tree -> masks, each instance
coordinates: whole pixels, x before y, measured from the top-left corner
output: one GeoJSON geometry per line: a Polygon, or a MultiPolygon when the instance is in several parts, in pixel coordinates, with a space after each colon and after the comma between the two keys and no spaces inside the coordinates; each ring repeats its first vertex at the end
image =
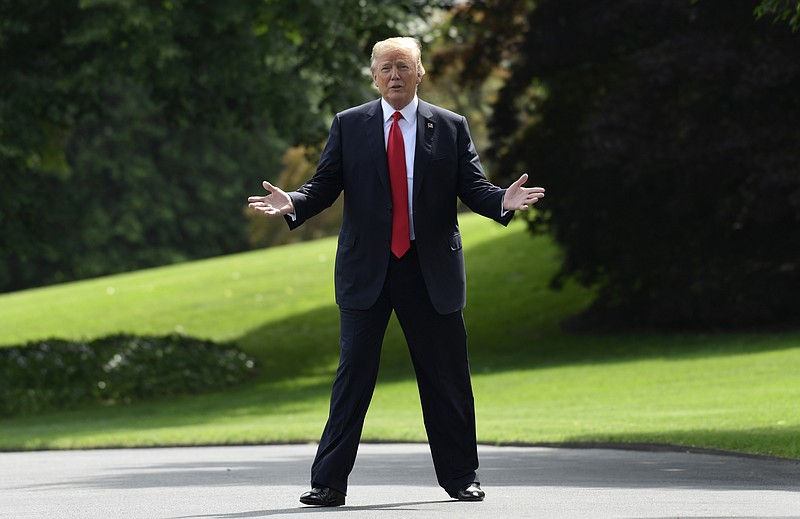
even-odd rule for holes
{"type": "Polygon", "coordinates": [[[223,2],[188,0],[137,2],[128,0],[45,0],[37,2],[0,2],[0,204],[0,291],[15,289],[238,251],[247,247],[247,227],[240,208],[263,178],[274,180],[280,172],[281,155],[289,145],[318,143],[325,135],[332,113],[373,95],[363,68],[374,40],[407,30],[404,24],[423,16],[430,8],[418,0],[384,3],[338,0],[254,0],[223,2]]]}
{"type": "Polygon", "coordinates": [[[763,0],[755,11],[758,18],[770,15],[777,21],[787,21],[794,31],[800,30],[800,0],[763,0]]]}
{"type": "MultiPolygon", "coordinates": [[[[530,10],[524,34],[507,36],[518,52],[510,58],[509,74],[490,119],[493,153],[506,180],[525,169],[549,191],[531,225],[536,230],[546,225],[563,248],[564,260],[556,285],[571,277],[598,290],[592,308],[573,324],[586,327],[615,326],[727,327],[797,322],[795,294],[800,290],[800,128],[796,123],[800,108],[800,41],[784,26],[754,21],[752,2],[704,0],[698,2],[541,0],[530,10]]],[[[493,44],[502,49],[510,46],[501,40],[493,44]]]]}

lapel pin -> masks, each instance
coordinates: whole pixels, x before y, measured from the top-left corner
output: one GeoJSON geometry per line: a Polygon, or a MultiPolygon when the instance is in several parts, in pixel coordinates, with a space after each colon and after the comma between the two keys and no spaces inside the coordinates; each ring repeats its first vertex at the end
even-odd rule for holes
{"type": "Polygon", "coordinates": [[[433,129],[434,128],[434,124],[432,122],[428,122],[427,124],[427,128],[429,129],[433,129]]]}

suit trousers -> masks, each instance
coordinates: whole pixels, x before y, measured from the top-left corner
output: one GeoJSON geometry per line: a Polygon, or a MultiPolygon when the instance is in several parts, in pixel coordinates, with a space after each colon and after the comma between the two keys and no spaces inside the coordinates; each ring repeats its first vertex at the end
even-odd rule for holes
{"type": "Polygon", "coordinates": [[[311,487],[326,486],[346,494],[348,477],[354,465],[365,418],[377,379],[382,342],[393,310],[396,314],[407,342],[417,380],[426,431],[439,485],[452,496],[463,486],[478,479],[476,472],[478,465],[474,406],[467,352],[467,336],[461,311],[443,315],[436,312],[428,296],[415,247],[412,241],[412,247],[400,260],[392,256],[382,291],[374,306],[366,310],[340,308],[340,361],[332,388],[329,417],[321,438],[311,472],[311,487]]]}

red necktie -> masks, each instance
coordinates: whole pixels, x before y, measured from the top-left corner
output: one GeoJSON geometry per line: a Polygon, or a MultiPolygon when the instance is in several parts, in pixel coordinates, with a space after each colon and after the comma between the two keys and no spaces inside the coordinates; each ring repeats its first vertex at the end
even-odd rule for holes
{"type": "Polygon", "coordinates": [[[391,248],[392,252],[397,258],[401,258],[410,248],[410,237],[408,199],[408,191],[404,142],[401,130],[398,123],[402,116],[401,112],[397,111],[393,114],[394,120],[389,131],[387,151],[391,188],[392,205],[393,209],[392,218],[392,241],[391,248]]]}

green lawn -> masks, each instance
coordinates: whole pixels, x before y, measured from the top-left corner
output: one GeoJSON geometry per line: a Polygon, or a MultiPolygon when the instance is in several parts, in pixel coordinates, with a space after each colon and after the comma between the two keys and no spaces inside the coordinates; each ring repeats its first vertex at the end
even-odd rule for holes
{"type": "MultiPolygon", "coordinates": [[[[657,442],[800,458],[800,332],[749,334],[654,334],[575,335],[562,332],[558,323],[583,308],[592,297],[587,290],[571,285],[556,293],[547,284],[558,264],[558,251],[548,238],[531,239],[519,221],[506,229],[473,215],[462,217],[469,281],[469,304],[466,310],[480,441],[485,443],[538,442],[657,442]]],[[[335,238],[0,296],[0,345],[47,337],[90,338],[117,332],[164,333],[175,331],[218,340],[233,340],[260,360],[263,369],[257,381],[223,392],[116,407],[97,407],[0,421],[0,449],[64,448],[317,441],[325,421],[329,390],[338,355],[338,312],[333,303],[332,276],[335,238]]],[[[384,347],[380,379],[364,431],[364,439],[425,441],[413,372],[397,325],[392,323],[384,347]]]]}

